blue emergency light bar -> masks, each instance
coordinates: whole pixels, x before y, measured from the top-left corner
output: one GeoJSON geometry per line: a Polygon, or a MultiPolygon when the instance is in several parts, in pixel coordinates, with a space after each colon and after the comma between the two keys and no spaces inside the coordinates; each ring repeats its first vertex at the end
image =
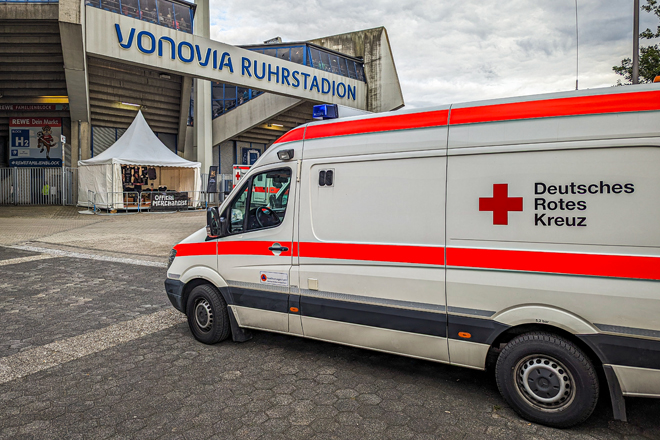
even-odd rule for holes
{"type": "Polygon", "coordinates": [[[338,118],[338,108],[337,104],[323,104],[321,105],[315,105],[313,108],[313,118],[318,119],[333,119],[338,118]]]}

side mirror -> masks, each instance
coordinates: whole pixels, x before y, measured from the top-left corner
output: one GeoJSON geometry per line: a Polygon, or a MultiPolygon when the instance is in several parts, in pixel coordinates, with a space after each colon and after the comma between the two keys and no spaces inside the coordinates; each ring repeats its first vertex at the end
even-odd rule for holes
{"type": "Polygon", "coordinates": [[[216,238],[220,237],[221,233],[221,224],[222,222],[217,207],[212,207],[207,210],[207,222],[206,229],[208,238],[216,238]]]}

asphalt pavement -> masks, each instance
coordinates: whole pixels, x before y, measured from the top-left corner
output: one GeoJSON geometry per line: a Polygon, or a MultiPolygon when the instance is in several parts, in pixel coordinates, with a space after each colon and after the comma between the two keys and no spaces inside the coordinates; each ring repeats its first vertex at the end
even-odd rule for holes
{"type": "Polygon", "coordinates": [[[204,213],[110,216],[83,215],[72,208],[0,208],[0,439],[104,438],[257,439],[660,439],[660,400],[627,399],[629,423],[613,422],[606,388],[593,415],[584,425],[568,430],[551,429],[522,420],[504,403],[490,374],[482,372],[282,335],[255,331],[253,340],[242,343],[227,341],[210,347],[196,342],[190,334],[184,316],[171,307],[164,291],[165,266],[170,246],[204,225],[204,213]]]}

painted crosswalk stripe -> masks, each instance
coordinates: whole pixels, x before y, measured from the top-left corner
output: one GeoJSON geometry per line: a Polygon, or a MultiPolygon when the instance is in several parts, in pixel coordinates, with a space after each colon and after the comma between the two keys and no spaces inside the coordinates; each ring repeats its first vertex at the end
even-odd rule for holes
{"type": "Polygon", "coordinates": [[[0,266],[3,266],[23,263],[27,262],[31,262],[45,259],[49,259],[57,257],[57,255],[47,254],[41,254],[39,255],[29,256],[10,259],[4,260],[0,260],[0,266]]]}
{"type": "Polygon", "coordinates": [[[171,327],[186,321],[186,316],[174,310],[163,310],[152,314],[143,315],[135,319],[115,324],[108,327],[58,341],[42,346],[32,348],[0,359],[0,384],[4,383],[42,371],[131,341],[171,327]]]}
{"type": "Polygon", "coordinates": [[[154,267],[167,267],[166,263],[162,262],[157,262],[138,259],[117,257],[76,252],[25,245],[9,246],[14,249],[24,250],[46,254],[53,256],[70,257],[74,258],[91,259],[101,261],[115,262],[120,263],[154,267]]]}

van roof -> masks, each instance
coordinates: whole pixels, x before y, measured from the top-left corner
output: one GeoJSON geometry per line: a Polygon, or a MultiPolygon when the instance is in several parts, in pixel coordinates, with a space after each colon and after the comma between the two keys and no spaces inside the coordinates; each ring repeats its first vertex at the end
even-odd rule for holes
{"type": "Polygon", "coordinates": [[[660,84],[640,85],[592,89],[470,102],[425,108],[403,110],[308,123],[289,131],[277,140],[275,144],[309,139],[355,134],[430,127],[528,119],[627,112],[650,111],[660,111],[660,84]]]}

